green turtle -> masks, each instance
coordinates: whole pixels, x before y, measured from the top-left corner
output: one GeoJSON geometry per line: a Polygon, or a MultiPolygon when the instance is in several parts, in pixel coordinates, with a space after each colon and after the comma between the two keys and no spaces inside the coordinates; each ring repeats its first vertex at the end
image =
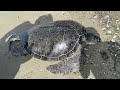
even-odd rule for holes
{"type": "Polygon", "coordinates": [[[80,67],[80,63],[84,60],[84,53],[83,55],[84,49],[84,45],[87,44],[95,44],[101,41],[100,37],[96,36],[95,34],[89,33],[86,32],[86,28],[78,23],[74,21],[70,20],[59,20],[61,21],[56,21],[49,23],[45,25],[39,25],[35,26],[26,32],[18,36],[14,35],[11,35],[11,36],[7,38],[7,40],[9,43],[9,51],[13,53],[15,55],[24,55],[29,54],[33,56],[42,60],[49,61],[61,61],[57,64],[51,65],[47,67],[47,71],[48,70],[53,73],[61,73],[65,74],[78,69],[80,67]]]}

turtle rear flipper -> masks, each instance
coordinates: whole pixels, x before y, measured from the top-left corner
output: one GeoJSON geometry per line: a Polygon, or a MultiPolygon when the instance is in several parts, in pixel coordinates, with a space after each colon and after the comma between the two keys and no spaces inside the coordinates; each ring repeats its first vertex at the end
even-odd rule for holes
{"type": "Polygon", "coordinates": [[[71,72],[75,71],[75,73],[78,69],[79,70],[80,63],[79,65],[80,62],[81,52],[80,48],[81,50],[81,46],[79,46],[76,51],[72,56],[67,58],[68,59],[63,60],[57,64],[51,65],[47,67],[47,70],[51,72],[57,74],[55,73],[69,74],[71,72]]]}
{"type": "MultiPolygon", "coordinates": [[[[51,73],[58,74],[56,73],[65,74],[69,74],[70,72],[74,72],[79,71],[80,66],[81,56],[75,55],[76,56],[72,56],[68,58],[66,59],[68,60],[64,60],[60,62],[57,64],[51,65],[47,67],[47,70],[51,72],[51,73]]],[[[83,58],[83,57],[82,56],[82,58],[83,58]]],[[[83,61],[82,60],[82,62],[83,62],[83,61]]]]}
{"type": "Polygon", "coordinates": [[[79,71],[80,72],[82,77],[84,78],[88,78],[89,74],[90,74],[90,70],[88,65],[87,64],[87,60],[86,62],[87,57],[85,53],[84,48],[81,49],[81,54],[80,54],[77,52],[75,52],[75,55],[70,57],[71,58],[66,59],[68,60],[66,62],[65,60],[60,62],[60,63],[48,66],[47,69],[49,71],[55,74],[60,73],[65,74],[63,75],[68,74],[71,72],[74,72],[79,71]]]}
{"type": "Polygon", "coordinates": [[[58,73],[63,74],[67,74],[71,72],[72,72],[73,68],[66,64],[63,64],[66,62],[60,62],[60,63],[48,66],[47,69],[49,71],[52,73],[57,74],[58,73]]]}

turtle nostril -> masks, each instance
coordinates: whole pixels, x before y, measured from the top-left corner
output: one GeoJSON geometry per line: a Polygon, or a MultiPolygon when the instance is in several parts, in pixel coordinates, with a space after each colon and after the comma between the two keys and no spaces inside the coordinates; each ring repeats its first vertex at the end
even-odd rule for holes
{"type": "Polygon", "coordinates": [[[98,41],[101,42],[101,38],[98,37],[98,41]]]}

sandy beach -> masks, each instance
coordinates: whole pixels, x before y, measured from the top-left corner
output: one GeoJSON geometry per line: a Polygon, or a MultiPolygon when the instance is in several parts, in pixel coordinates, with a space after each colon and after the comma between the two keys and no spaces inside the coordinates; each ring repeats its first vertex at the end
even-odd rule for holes
{"type": "Polygon", "coordinates": [[[104,61],[101,56],[99,52],[99,50],[103,50],[107,52],[108,52],[107,47],[107,41],[111,41],[113,36],[111,35],[106,35],[106,32],[104,31],[102,26],[101,26],[99,21],[95,15],[96,14],[92,11],[67,11],[21,11],[0,11],[0,79],[46,79],[83,79],[84,77],[90,79],[112,78],[120,78],[119,70],[120,70],[119,66],[117,67],[118,72],[113,70],[114,64],[113,60],[110,57],[112,56],[108,55],[110,60],[104,61]],[[72,73],[65,75],[57,74],[53,74],[46,70],[46,67],[50,65],[59,62],[49,62],[40,60],[30,56],[25,56],[27,57],[21,56],[15,57],[9,52],[8,51],[8,45],[9,44],[5,43],[5,39],[10,35],[16,33],[14,34],[19,34],[38,24],[44,24],[48,22],[52,22],[58,20],[73,20],[81,24],[86,27],[88,27],[88,31],[98,34],[101,38],[103,43],[101,43],[97,45],[93,45],[89,47],[89,49],[86,53],[91,56],[89,60],[92,60],[93,63],[89,65],[87,64],[86,64],[84,69],[80,72],[72,73]],[[112,74],[116,73],[115,76],[112,74]]]}

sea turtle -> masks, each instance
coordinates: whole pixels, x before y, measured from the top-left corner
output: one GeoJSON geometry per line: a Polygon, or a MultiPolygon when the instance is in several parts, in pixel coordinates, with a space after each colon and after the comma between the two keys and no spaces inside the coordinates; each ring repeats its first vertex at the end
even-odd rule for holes
{"type": "Polygon", "coordinates": [[[93,44],[97,43],[101,41],[100,37],[97,36],[91,33],[87,33],[85,29],[85,27],[74,21],[70,20],[62,20],[58,21],[55,21],[50,23],[46,25],[39,25],[35,26],[32,28],[26,33],[24,33],[19,36],[11,35],[7,40],[9,43],[9,51],[13,53],[15,55],[26,55],[27,53],[41,59],[41,60],[52,61],[61,61],[57,64],[51,65],[47,67],[47,71],[48,70],[53,73],[61,73],[65,74],[78,69],[80,66],[81,61],[84,60],[84,48],[83,48],[85,44],[93,44]],[[93,43],[90,43],[91,42],[93,43]]]}

